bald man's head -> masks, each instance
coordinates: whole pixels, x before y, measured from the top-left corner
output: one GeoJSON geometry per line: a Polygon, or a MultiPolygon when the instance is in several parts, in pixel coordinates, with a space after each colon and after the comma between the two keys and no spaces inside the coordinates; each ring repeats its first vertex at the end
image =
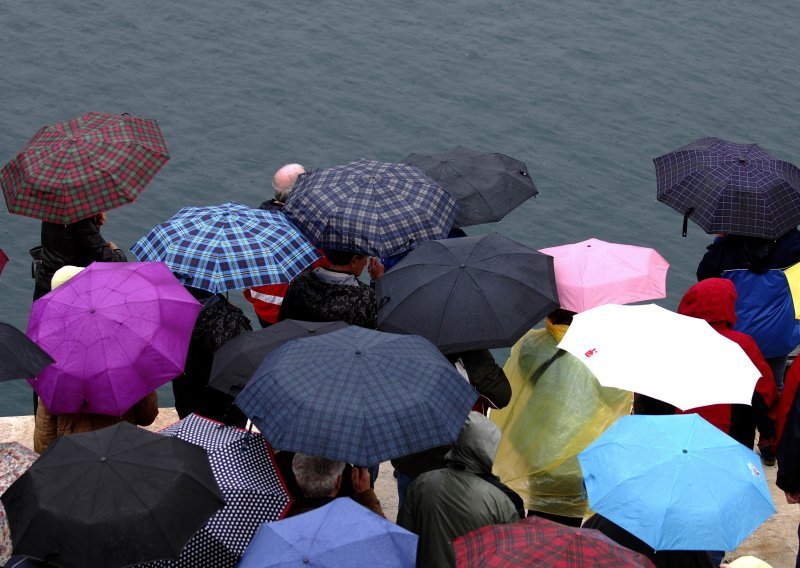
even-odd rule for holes
{"type": "Polygon", "coordinates": [[[298,177],[306,171],[301,164],[293,163],[282,166],[275,174],[273,180],[274,196],[275,200],[283,203],[287,200],[289,193],[298,177]]]}

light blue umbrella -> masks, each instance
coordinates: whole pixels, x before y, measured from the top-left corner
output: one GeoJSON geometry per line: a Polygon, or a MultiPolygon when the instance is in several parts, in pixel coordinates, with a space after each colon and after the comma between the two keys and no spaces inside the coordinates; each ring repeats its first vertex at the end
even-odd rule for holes
{"type": "Polygon", "coordinates": [[[591,508],[658,550],[733,550],[775,511],[764,473],[756,454],[695,414],[662,416],[624,416],[578,455],[591,508]]]}
{"type": "Polygon", "coordinates": [[[364,566],[394,568],[414,568],[416,564],[417,536],[372,512],[348,498],[339,498],[324,506],[306,513],[276,522],[262,524],[244,554],[238,568],[340,567],[364,566]]]}

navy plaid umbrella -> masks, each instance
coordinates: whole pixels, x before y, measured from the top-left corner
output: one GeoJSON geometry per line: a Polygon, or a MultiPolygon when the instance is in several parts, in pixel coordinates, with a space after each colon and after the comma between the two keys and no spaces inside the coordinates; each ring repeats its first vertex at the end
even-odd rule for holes
{"type": "Polygon", "coordinates": [[[291,504],[291,499],[279,474],[271,448],[262,434],[252,434],[242,429],[224,425],[194,414],[190,415],[160,432],[186,441],[206,449],[211,469],[225,499],[225,504],[187,543],[176,561],[158,561],[146,565],[153,568],[184,567],[234,568],[261,523],[276,521],[283,517],[291,504]]]}
{"type": "Polygon", "coordinates": [[[477,151],[458,146],[447,151],[437,154],[411,154],[402,160],[403,163],[417,166],[460,202],[460,206],[455,222],[456,226],[462,227],[501,220],[505,215],[528,199],[539,193],[529,175],[526,163],[503,154],[477,151]]]}
{"type": "Polygon", "coordinates": [[[396,335],[352,326],[317,337],[292,340],[270,353],[235,402],[277,448],[365,466],[455,441],[463,423],[477,397],[476,392],[432,344],[419,336],[396,335]]]}
{"type": "Polygon", "coordinates": [[[131,251],[142,261],[164,262],[186,285],[216,293],[234,289],[241,289],[259,285],[288,283],[319,257],[315,249],[281,212],[264,211],[229,201],[219,206],[195,207],[184,207],[175,215],[152,230],[132,247],[131,251]]]}
{"type": "Polygon", "coordinates": [[[684,214],[683,233],[685,237],[687,219],[692,219],[708,233],[722,233],[775,239],[800,224],[800,170],[790,163],[778,160],[756,144],[739,144],[708,136],[654,159],[657,178],[657,199],[684,214]]]}
{"type": "Polygon", "coordinates": [[[285,213],[317,246],[383,257],[391,256],[409,250],[417,242],[445,237],[453,224],[458,207],[457,202],[446,192],[416,167],[361,159],[344,165],[310,172],[299,177],[284,208],[285,213]]]}

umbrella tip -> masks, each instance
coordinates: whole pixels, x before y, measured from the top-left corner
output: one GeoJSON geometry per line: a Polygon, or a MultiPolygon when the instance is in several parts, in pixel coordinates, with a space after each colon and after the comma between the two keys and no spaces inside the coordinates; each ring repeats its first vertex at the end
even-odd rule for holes
{"type": "Polygon", "coordinates": [[[683,449],[682,452],[683,453],[688,453],[688,450],[687,449],[683,449]]]}

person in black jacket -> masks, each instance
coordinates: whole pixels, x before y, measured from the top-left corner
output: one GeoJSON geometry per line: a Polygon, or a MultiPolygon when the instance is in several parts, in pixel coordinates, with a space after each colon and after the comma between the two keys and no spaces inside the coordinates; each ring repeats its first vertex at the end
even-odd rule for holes
{"type": "Polygon", "coordinates": [[[101,236],[99,228],[106,223],[106,213],[101,213],[92,217],[67,225],[46,222],[42,221],[41,232],[41,250],[39,254],[40,262],[34,271],[35,287],[33,299],[37,300],[51,290],[51,280],[54,273],[64,266],[70,265],[84,267],[96,261],[103,262],[126,262],[127,259],[123,251],[112,242],[108,242],[101,236]]]}

